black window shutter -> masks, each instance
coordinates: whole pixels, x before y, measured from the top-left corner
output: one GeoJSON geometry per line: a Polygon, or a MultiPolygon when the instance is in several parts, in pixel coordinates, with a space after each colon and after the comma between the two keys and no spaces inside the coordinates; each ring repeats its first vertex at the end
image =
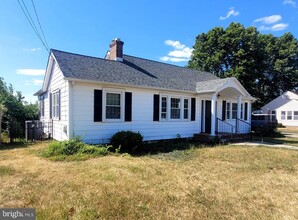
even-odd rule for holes
{"type": "Polygon", "coordinates": [[[244,115],[244,120],[247,121],[248,117],[248,104],[249,103],[245,102],[244,115]]]}
{"type": "Polygon", "coordinates": [[[153,121],[159,121],[159,112],[160,98],[159,98],[160,96],[156,94],[154,94],[153,111],[153,121]]]}
{"type": "Polygon", "coordinates": [[[52,119],[52,93],[49,94],[50,110],[49,108],[50,115],[50,119],[52,119]]]}
{"type": "Polygon", "coordinates": [[[191,98],[191,121],[195,121],[196,109],[196,98],[191,98]]]}
{"type": "Polygon", "coordinates": [[[132,121],[132,93],[130,92],[125,92],[125,121],[132,121]]]}
{"type": "Polygon", "coordinates": [[[58,93],[58,109],[59,107],[58,112],[59,120],[61,120],[61,90],[59,90],[58,93]]]}
{"type": "Polygon", "coordinates": [[[226,101],[223,101],[222,104],[222,120],[226,120],[226,101]]]}
{"type": "Polygon", "coordinates": [[[102,90],[94,90],[94,122],[101,122],[102,120],[102,90]]]}

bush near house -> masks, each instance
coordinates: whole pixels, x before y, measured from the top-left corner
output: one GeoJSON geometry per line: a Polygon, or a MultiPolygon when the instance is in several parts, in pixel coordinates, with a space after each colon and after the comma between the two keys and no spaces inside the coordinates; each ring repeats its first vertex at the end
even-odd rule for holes
{"type": "Polygon", "coordinates": [[[60,142],[54,142],[49,145],[49,147],[44,150],[41,154],[43,156],[52,160],[58,161],[65,160],[83,160],[92,157],[108,155],[110,146],[94,145],[89,145],[84,143],[79,139],[77,138],[72,140],[60,142]]]}
{"type": "Polygon", "coordinates": [[[120,147],[120,152],[125,152],[130,153],[136,150],[136,148],[141,147],[142,147],[143,143],[143,136],[139,133],[134,132],[130,131],[119,131],[113,135],[111,139],[111,143],[114,149],[116,149],[120,147]]]}
{"type": "Polygon", "coordinates": [[[260,125],[254,127],[253,132],[254,130],[254,134],[255,136],[270,137],[279,137],[280,135],[280,134],[277,129],[277,124],[273,123],[268,124],[260,125]]]}

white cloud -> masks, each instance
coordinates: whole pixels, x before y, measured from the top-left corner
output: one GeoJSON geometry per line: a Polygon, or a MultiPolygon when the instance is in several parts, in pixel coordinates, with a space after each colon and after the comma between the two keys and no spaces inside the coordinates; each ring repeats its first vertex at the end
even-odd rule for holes
{"type": "Polygon", "coordinates": [[[274,31],[278,31],[286,29],[288,26],[288,24],[282,23],[278,23],[280,24],[276,24],[271,27],[271,30],[274,31]]]}
{"type": "Polygon", "coordinates": [[[180,58],[172,57],[165,56],[160,58],[160,59],[164,61],[179,62],[185,62],[189,60],[189,59],[184,58],[180,58]]]}
{"type": "Polygon", "coordinates": [[[224,20],[230,17],[230,16],[234,16],[234,17],[239,15],[240,14],[239,11],[235,11],[234,8],[233,6],[232,9],[231,7],[227,13],[227,15],[223,17],[224,16],[220,16],[219,20],[220,18],[220,20],[224,20]]]}
{"type": "Polygon", "coordinates": [[[192,54],[193,49],[190,48],[183,44],[178,41],[168,40],[166,40],[165,43],[166,45],[171,46],[175,49],[171,51],[166,56],[159,58],[164,61],[179,62],[185,62],[189,60],[192,54]]]}
{"type": "Polygon", "coordinates": [[[285,29],[290,25],[283,23],[279,23],[277,24],[276,24],[272,26],[264,26],[264,25],[259,27],[259,30],[263,31],[262,30],[276,31],[280,31],[285,29]]]}
{"type": "Polygon", "coordinates": [[[291,5],[295,7],[296,6],[296,2],[293,0],[284,0],[283,4],[287,5],[285,4],[287,4],[291,5]]]}
{"type": "Polygon", "coordinates": [[[23,51],[32,52],[40,51],[42,49],[40,48],[23,48],[23,51]]]}
{"type": "Polygon", "coordinates": [[[260,22],[264,24],[270,24],[275,23],[281,20],[283,18],[279,15],[271,15],[273,16],[269,16],[260,18],[254,20],[254,22],[260,22]]]}
{"type": "Polygon", "coordinates": [[[17,69],[16,72],[17,74],[31,76],[40,76],[45,74],[45,70],[43,69],[17,69]]]}
{"type": "Polygon", "coordinates": [[[30,80],[26,80],[25,85],[28,86],[34,85],[35,86],[41,86],[43,84],[43,80],[37,79],[34,79],[30,80]]]}

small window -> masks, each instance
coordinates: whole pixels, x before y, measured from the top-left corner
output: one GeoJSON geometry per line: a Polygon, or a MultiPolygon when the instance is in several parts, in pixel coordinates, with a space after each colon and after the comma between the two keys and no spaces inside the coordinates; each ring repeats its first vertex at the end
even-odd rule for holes
{"type": "Polygon", "coordinates": [[[180,98],[171,98],[171,119],[180,119],[180,98]]]}
{"type": "Polygon", "coordinates": [[[232,104],[228,103],[226,105],[226,119],[230,119],[230,111],[231,105],[232,104]]]}
{"type": "Polygon", "coordinates": [[[276,119],[276,111],[271,111],[271,121],[275,121],[276,119]]]}
{"type": "Polygon", "coordinates": [[[189,118],[189,100],[188,99],[184,99],[184,117],[182,118],[187,119],[189,118]]]}
{"type": "Polygon", "coordinates": [[[298,120],[298,111],[294,111],[294,120],[298,120]]]}
{"type": "Polygon", "coordinates": [[[162,97],[161,104],[161,119],[166,119],[167,117],[167,97],[162,97]]]}
{"type": "Polygon", "coordinates": [[[292,111],[287,111],[287,120],[292,120],[292,111]]]}
{"type": "Polygon", "coordinates": [[[106,119],[121,119],[121,93],[113,93],[107,92],[106,95],[106,115],[105,113],[106,119]]]}
{"type": "Polygon", "coordinates": [[[60,90],[57,91],[53,93],[52,94],[52,117],[55,118],[59,118],[60,116],[60,99],[59,95],[60,97],[59,93],[60,95],[60,90]]]}
{"type": "Polygon", "coordinates": [[[232,103],[232,119],[236,119],[237,117],[237,103],[232,103]]]}
{"type": "Polygon", "coordinates": [[[42,95],[40,98],[40,116],[43,117],[44,117],[44,111],[45,113],[44,104],[44,98],[42,95]]]}
{"type": "Polygon", "coordinates": [[[281,120],[285,120],[286,118],[286,112],[285,111],[281,111],[281,120]]]}
{"type": "Polygon", "coordinates": [[[243,103],[241,103],[241,115],[240,116],[242,120],[243,118],[243,103]]]}

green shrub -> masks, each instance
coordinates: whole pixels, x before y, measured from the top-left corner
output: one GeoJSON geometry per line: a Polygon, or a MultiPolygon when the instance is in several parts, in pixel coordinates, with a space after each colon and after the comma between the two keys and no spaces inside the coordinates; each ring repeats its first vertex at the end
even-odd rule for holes
{"type": "Polygon", "coordinates": [[[136,133],[131,131],[121,131],[114,134],[111,139],[111,143],[114,149],[116,149],[120,147],[120,152],[131,152],[135,151],[137,147],[141,147],[143,143],[143,137],[140,133],[136,133]]]}
{"type": "Polygon", "coordinates": [[[254,135],[256,136],[271,137],[275,137],[279,135],[279,132],[277,130],[277,124],[266,124],[268,125],[264,125],[256,126],[254,129],[254,135]]]}
{"type": "Polygon", "coordinates": [[[59,160],[57,161],[66,160],[80,160],[95,156],[102,156],[108,154],[109,150],[110,147],[108,145],[107,147],[99,145],[89,145],[82,142],[78,139],[74,139],[72,140],[60,142],[54,142],[49,145],[49,147],[42,152],[42,156],[50,158],[53,160],[59,160]]]}
{"type": "Polygon", "coordinates": [[[85,145],[84,147],[80,149],[79,153],[84,154],[88,154],[97,156],[104,155],[108,154],[109,150],[109,147],[97,146],[85,145]]]}

